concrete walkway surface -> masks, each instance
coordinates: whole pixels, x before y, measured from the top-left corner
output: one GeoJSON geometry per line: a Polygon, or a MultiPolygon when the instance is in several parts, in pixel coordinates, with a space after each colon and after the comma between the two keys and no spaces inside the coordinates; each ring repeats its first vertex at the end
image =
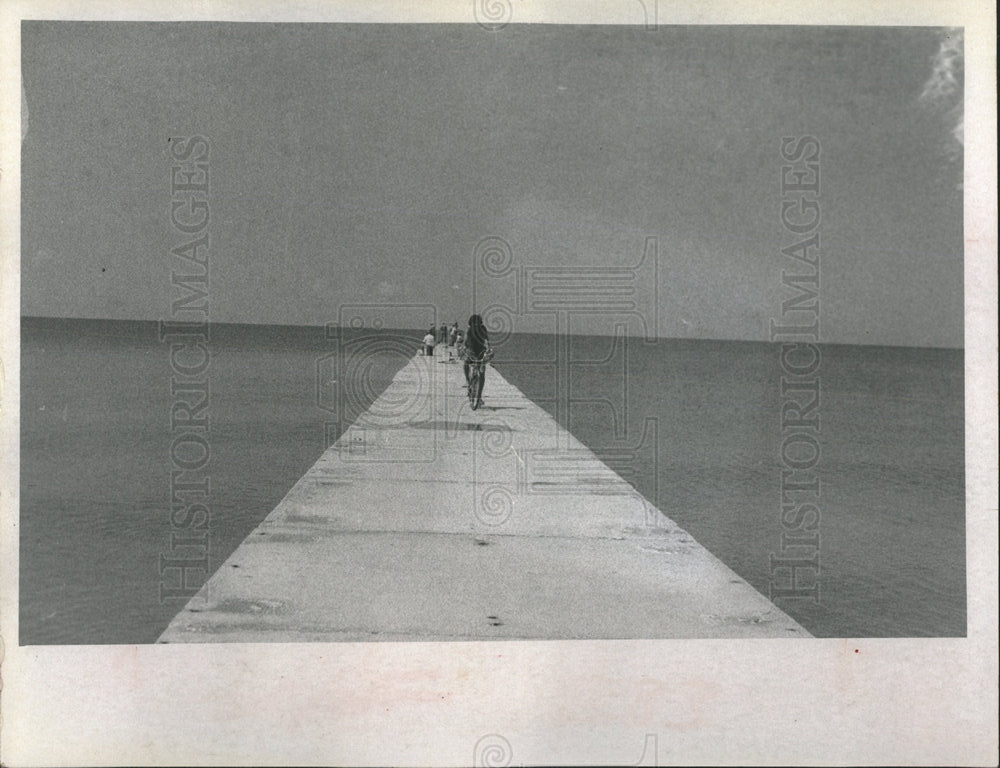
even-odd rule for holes
{"type": "Polygon", "coordinates": [[[660,512],[551,417],[489,367],[482,408],[474,412],[468,404],[461,365],[419,355],[408,362],[366,412],[331,446],[170,623],[158,642],[255,642],[630,638],[807,637],[808,633],[660,512]]]}

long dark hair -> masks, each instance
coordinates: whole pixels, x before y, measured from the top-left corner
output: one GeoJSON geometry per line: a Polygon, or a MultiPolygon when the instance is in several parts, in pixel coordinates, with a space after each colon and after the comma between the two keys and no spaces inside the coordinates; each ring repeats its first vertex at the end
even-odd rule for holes
{"type": "Polygon", "coordinates": [[[476,356],[481,356],[489,341],[488,333],[482,318],[480,314],[472,314],[469,319],[467,332],[465,342],[466,347],[476,356]]]}

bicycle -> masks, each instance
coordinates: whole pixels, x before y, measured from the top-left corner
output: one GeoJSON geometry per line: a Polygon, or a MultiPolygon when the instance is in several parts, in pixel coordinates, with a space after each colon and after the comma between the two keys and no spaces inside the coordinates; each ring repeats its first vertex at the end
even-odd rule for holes
{"type": "Polygon", "coordinates": [[[472,410],[477,410],[481,402],[479,395],[479,382],[485,371],[485,361],[470,361],[470,369],[468,385],[468,396],[472,410]]]}
{"type": "Polygon", "coordinates": [[[485,368],[487,361],[493,358],[493,349],[487,349],[485,355],[480,359],[468,359],[469,367],[469,375],[467,391],[468,396],[472,410],[477,410],[482,403],[481,396],[481,381],[484,381],[485,375],[485,368]]]}

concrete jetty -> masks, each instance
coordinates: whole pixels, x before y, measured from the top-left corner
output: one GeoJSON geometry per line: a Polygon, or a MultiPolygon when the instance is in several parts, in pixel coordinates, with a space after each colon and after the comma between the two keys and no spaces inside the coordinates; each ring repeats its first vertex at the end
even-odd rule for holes
{"type": "Polygon", "coordinates": [[[158,642],[244,642],[781,637],[806,637],[809,633],[694,540],[491,367],[488,371],[483,409],[470,410],[461,365],[417,355],[400,370],[389,386],[319,459],[171,622],[158,642]]]}

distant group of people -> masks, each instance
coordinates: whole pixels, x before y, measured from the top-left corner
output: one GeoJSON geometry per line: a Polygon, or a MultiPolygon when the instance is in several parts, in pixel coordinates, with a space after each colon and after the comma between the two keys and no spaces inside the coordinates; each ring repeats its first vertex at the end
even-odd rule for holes
{"type": "Polygon", "coordinates": [[[458,349],[464,342],[464,336],[460,328],[456,320],[451,327],[443,324],[438,327],[431,326],[423,340],[423,355],[432,356],[436,353],[450,361],[459,355],[458,349]]]}
{"type": "Polygon", "coordinates": [[[493,352],[490,346],[488,333],[483,320],[479,314],[474,314],[469,317],[468,327],[464,333],[456,320],[450,327],[442,323],[439,327],[431,326],[423,338],[423,355],[434,356],[436,351],[439,356],[446,358],[440,362],[451,362],[459,359],[463,360],[465,377],[468,384],[473,365],[478,367],[478,372],[476,400],[478,405],[482,404],[482,394],[485,378],[485,362],[492,358],[493,352]]]}

